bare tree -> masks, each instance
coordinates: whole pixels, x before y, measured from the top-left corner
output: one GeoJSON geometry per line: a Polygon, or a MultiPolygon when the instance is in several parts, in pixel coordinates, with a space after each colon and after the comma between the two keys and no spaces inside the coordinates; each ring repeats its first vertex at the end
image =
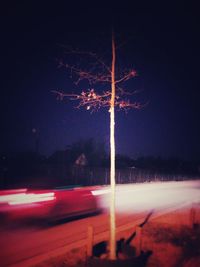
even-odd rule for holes
{"type": "Polygon", "coordinates": [[[88,52],[81,52],[76,50],[68,49],[67,48],[66,53],[90,57],[93,62],[93,66],[88,70],[83,69],[76,65],[76,66],[63,62],[63,60],[59,60],[59,66],[64,67],[69,70],[72,76],[75,80],[75,84],[78,85],[82,80],[87,80],[90,86],[90,87],[94,86],[98,83],[109,84],[110,89],[99,93],[92,88],[81,92],[80,94],[74,93],[65,93],[59,90],[53,91],[57,96],[61,100],[66,97],[73,101],[78,101],[77,108],[84,107],[92,112],[102,107],[107,107],[110,113],[110,183],[111,187],[110,208],[110,251],[109,259],[116,259],[116,231],[115,208],[115,107],[126,111],[131,108],[137,109],[141,109],[141,104],[137,102],[132,103],[125,97],[132,95],[135,91],[131,93],[125,90],[121,86],[122,83],[129,80],[137,75],[136,71],[133,69],[126,71],[117,77],[116,72],[116,48],[114,35],[112,32],[112,59],[111,66],[106,65],[104,61],[94,53],[88,52]]]}

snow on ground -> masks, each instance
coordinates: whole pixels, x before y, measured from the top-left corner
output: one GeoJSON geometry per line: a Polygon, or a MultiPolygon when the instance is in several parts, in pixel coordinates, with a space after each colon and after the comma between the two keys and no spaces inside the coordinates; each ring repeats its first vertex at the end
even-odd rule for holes
{"type": "MultiPolygon", "coordinates": [[[[169,182],[163,182],[136,184],[116,185],[116,211],[121,213],[125,213],[129,212],[132,213],[136,211],[153,210],[163,208],[167,208],[173,206],[193,203],[200,202],[200,180],[193,181],[169,182]]],[[[110,187],[105,187],[95,192],[99,195],[99,202],[101,207],[105,209],[109,209],[110,197],[110,187]]]]}

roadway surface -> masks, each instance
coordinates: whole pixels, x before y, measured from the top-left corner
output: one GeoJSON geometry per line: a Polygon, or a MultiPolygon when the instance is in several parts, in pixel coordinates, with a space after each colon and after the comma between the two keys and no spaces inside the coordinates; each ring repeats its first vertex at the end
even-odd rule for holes
{"type": "MultiPolygon", "coordinates": [[[[109,218],[108,214],[109,200],[109,187],[104,187],[99,191],[95,191],[99,199],[99,205],[105,210],[102,214],[80,218],[73,220],[55,224],[47,225],[27,225],[19,224],[5,225],[1,226],[0,235],[0,267],[10,266],[17,267],[30,266],[50,257],[65,253],[64,252],[73,248],[83,246],[86,241],[88,226],[92,225],[94,227],[95,241],[102,240],[108,236],[108,232],[109,226],[108,222],[109,218]]],[[[128,229],[131,225],[138,224],[144,221],[151,212],[155,216],[164,213],[182,206],[194,203],[200,203],[200,180],[194,181],[172,182],[136,184],[122,185],[118,185],[116,189],[116,203],[117,225],[117,231],[128,229]]]]}

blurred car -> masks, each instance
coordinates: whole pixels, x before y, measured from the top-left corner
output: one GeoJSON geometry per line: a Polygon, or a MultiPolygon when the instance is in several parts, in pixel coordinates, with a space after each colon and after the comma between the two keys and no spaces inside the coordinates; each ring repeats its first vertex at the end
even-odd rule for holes
{"type": "Polygon", "coordinates": [[[7,221],[23,219],[39,219],[56,220],[64,218],[87,214],[96,212],[99,210],[96,196],[92,194],[91,190],[88,188],[67,188],[57,188],[52,190],[42,189],[35,190],[21,189],[2,190],[0,193],[0,214],[1,220],[3,219],[7,221]]]}

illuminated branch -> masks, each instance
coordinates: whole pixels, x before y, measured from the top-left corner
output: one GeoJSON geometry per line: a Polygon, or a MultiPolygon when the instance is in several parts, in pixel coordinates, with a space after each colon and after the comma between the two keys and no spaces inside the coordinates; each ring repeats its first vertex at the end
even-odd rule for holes
{"type": "MultiPolygon", "coordinates": [[[[69,94],[61,92],[57,90],[51,91],[56,94],[58,99],[63,100],[63,98],[67,97],[71,100],[79,102],[76,108],[84,107],[88,110],[92,111],[97,110],[101,107],[110,107],[111,101],[111,90],[104,91],[100,94],[93,89],[87,89],[89,90],[83,91],[79,94],[69,94]]],[[[132,103],[128,100],[122,99],[126,96],[130,96],[138,92],[136,91],[130,92],[125,90],[121,87],[118,84],[128,80],[136,76],[136,71],[132,70],[127,72],[123,77],[115,81],[116,87],[116,92],[114,104],[117,108],[118,107],[121,111],[122,109],[126,111],[131,108],[138,109],[142,107],[142,105],[136,102],[132,103]]],[[[95,84],[98,82],[103,83],[111,83],[111,75],[99,73],[95,73],[92,71],[82,70],[82,69],[68,64],[64,64],[63,61],[59,61],[59,67],[65,67],[66,69],[70,69],[71,73],[71,78],[73,74],[78,77],[74,84],[78,85],[82,80],[87,80],[90,85],[95,84]]],[[[86,53],[88,54],[96,57],[94,53],[86,53]]],[[[73,50],[73,54],[77,52],[73,50]]],[[[82,54],[81,51],[77,53],[82,54]]],[[[86,54],[84,51],[83,54],[86,54]]]]}
{"type": "Polygon", "coordinates": [[[103,68],[107,70],[107,72],[111,74],[111,70],[109,66],[107,66],[103,60],[98,56],[95,53],[86,51],[81,51],[72,49],[68,47],[68,48],[66,46],[62,46],[66,49],[67,49],[65,52],[65,54],[69,54],[84,55],[91,57],[97,62],[95,63],[99,63],[103,68]]]}
{"type": "Polygon", "coordinates": [[[119,84],[118,83],[126,81],[136,76],[137,74],[135,70],[132,70],[126,74],[121,78],[120,79],[115,81],[115,84],[119,84]]]}
{"type": "Polygon", "coordinates": [[[109,83],[111,82],[110,75],[101,73],[101,74],[95,72],[94,70],[92,71],[83,70],[83,69],[73,66],[72,66],[68,64],[64,64],[60,59],[58,67],[65,67],[65,68],[70,70],[71,74],[71,78],[73,74],[76,76],[77,76],[77,80],[75,82],[76,86],[77,85],[83,80],[88,80],[88,81],[90,85],[95,84],[98,82],[103,83],[109,83]]]}
{"type": "MultiPolygon", "coordinates": [[[[64,63],[63,60],[59,60],[58,65],[66,69],[70,70],[71,75],[75,80],[75,86],[79,85],[81,81],[86,80],[88,81],[89,85],[94,85],[98,83],[107,84],[107,83],[111,84],[112,80],[112,74],[111,67],[108,67],[104,61],[93,52],[87,52],[76,50],[66,46],[62,46],[65,50],[65,54],[91,57],[93,59],[92,66],[93,67],[88,70],[77,65],[72,65],[64,63]]],[[[94,89],[87,89],[89,90],[83,91],[79,94],[68,94],[58,91],[52,91],[57,95],[58,99],[63,100],[63,98],[67,97],[71,100],[79,102],[76,108],[84,107],[88,110],[92,111],[97,110],[101,107],[110,107],[111,103],[111,92],[110,90],[102,92],[101,94],[97,93],[94,89]]],[[[132,103],[128,100],[124,99],[125,96],[130,96],[136,93],[138,91],[128,92],[118,85],[130,79],[137,76],[136,70],[129,70],[124,72],[123,76],[116,79],[115,78],[116,92],[114,100],[114,104],[118,109],[126,111],[131,108],[137,109],[141,108],[141,104],[136,102],[132,103]]],[[[86,61],[91,67],[91,62],[86,61]]]]}
{"type": "Polygon", "coordinates": [[[110,104],[110,94],[112,94],[108,91],[102,93],[101,95],[96,93],[94,90],[95,89],[92,89],[85,92],[83,90],[81,94],[67,94],[56,90],[52,91],[53,93],[57,94],[57,98],[61,100],[63,100],[64,97],[68,97],[71,100],[76,100],[80,103],[75,107],[79,108],[82,107],[86,107],[87,110],[96,110],[100,108],[101,107],[108,107],[110,104]]]}
{"type": "Polygon", "coordinates": [[[130,90],[128,91],[124,89],[118,85],[116,85],[117,96],[125,96],[123,95],[129,96],[139,93],[139,91],[137,90],[130,90]]]}
{"type": "MultiPolygon", "coordinates": [[[[71,100],[79,102],[76,108],[84,107],[88,110],[92,111],[97,110],[101,107],[110,107],[110,104],[111,92],[109,91],[102,92],[102,94],[98,94],[94,89],[89,89],[91,90],[83,91],[79,94],[67,94],[57,90],[51,91],[57,95],[57,99],[62,100],[66,97],[67,97],[71,100]]],[[[132,95],[133,93],[128,92],[120,88],[120,90],[118,87],[118,94],[116,94],[115,99],[114,105],[120,109],[118,110],[123,110],[127,112],[130,108],[139,109],[145,106],[137,102],[131,103],[129,100],[123,99],[124,95],[132,95]]]]}
{"type": "MultiPolygon", "coordinates": [[[[81,51],[77,49],[72,49],[71,47],[63,45],[59,45],[65,49],[64,54],[71,55],[79,55],[83,57],[83,56],[90,57],[92,60],[94,65],[95,62],[95,66],[99,68],[102,68],[106,74],[104,75],[103,76],[108,77],[112,76],[111,75],[111,68],[105,63],[103,59],[102,59],[96,54],[92,52],[85,51],[81,51]]],[[[108,80],[107,78],[102,82],[111,82],[111,80],[108,80]]],[[[102,74],[101,76],[101,80],[99,81],[102,81],[102,74]]],[[[100,78],[99,76],[98,78],[100,78]]],[[[63,63],[62,64],[63,66],[63,63]]]]}
{"type": "Polygon", "coordinates": [[[115,105],[121,109],[121,110],[123,109],[126,113],[129,109],[133,108],[134,109],[140,109],[144,106],[143,105],[137,102],[131,103],[130,104],[129,100],[123,101],[125,100],[123,100],[116,102],[116,103],[115,105]]]}

